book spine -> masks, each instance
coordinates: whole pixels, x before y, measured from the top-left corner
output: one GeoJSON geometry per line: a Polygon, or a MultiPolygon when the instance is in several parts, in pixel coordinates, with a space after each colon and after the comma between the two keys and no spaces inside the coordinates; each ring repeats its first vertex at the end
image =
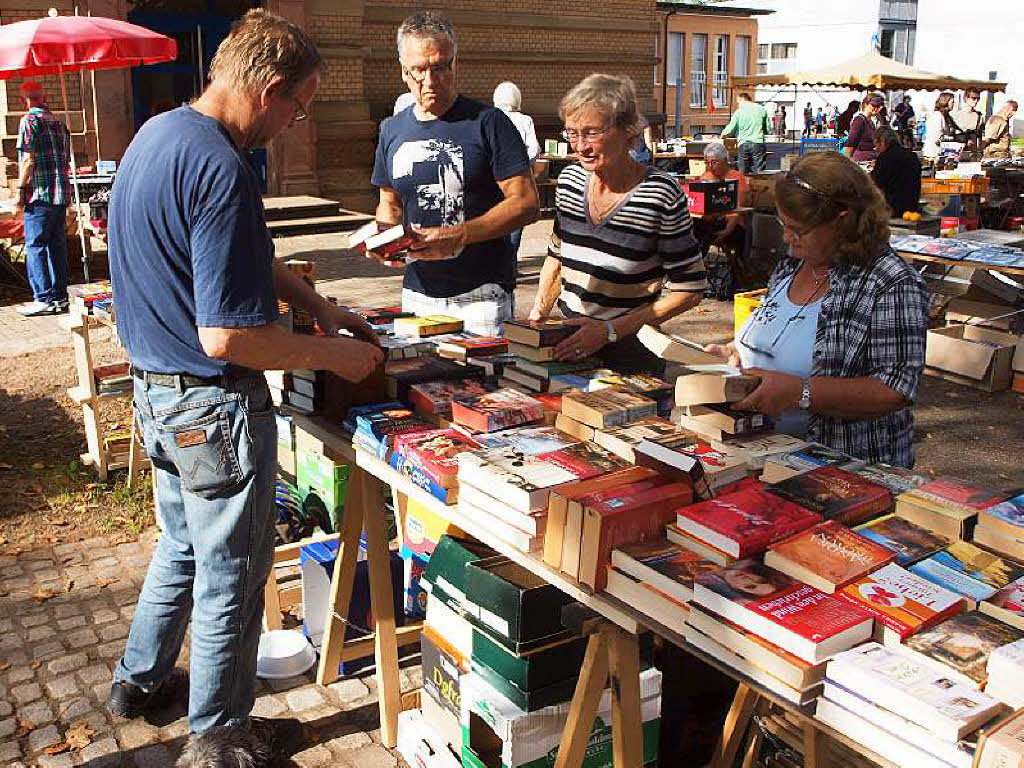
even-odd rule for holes
{"type": "Polygon", "coordinates": [[[452,504],[455,500],[455,495],[452,489],[440,485],[420,468],[410,463],[407,457],[395,451],[388,462],[392,468],[410,479],[413,484],[421,488],[446,504],[452,504]]]}

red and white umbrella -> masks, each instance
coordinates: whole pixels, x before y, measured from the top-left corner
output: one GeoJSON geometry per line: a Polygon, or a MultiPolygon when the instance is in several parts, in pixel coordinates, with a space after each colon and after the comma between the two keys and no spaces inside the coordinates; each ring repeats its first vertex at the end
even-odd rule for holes
{"type": "MultiPolygon", "coordinates": [[[[90,16],[58,16],[52,9],[49,16],[0,26],[0,80],[16,77],[26,77],[56,74],[60,77],[66,120],[68,112],[68,101],[64,74],[85,70],[114,69],[172,61],[177,57],[177,41],[140,26],[109,18],[90,16]]],[[[89,279],[75,158],[71,151],[71,164],[86,280],[89,279]]]]}

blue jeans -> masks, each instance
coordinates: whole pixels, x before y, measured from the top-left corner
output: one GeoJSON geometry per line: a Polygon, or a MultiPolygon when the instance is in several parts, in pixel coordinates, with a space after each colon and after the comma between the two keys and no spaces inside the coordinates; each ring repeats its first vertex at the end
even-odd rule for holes
{"type": "Polygon", "coordinates": [[[24,228],[26,248],[26,271],[35,300],[42,303],[50,303],[67,300],[68,265],[65,228],[66,206],[32,201],[24,207],[24,228]]]}
{"type": "Polygon", "coordinates": [[[764,143],[745,142],[738,145],[738,170],[742,173],[759,173],[764,171],[766,167],[766,149],[764,143]]]}
{"type": "Polygon", "coordinates": [[[125,653],[114,674],[115,680],[128,682],[151,692],[173,671],[191,616],[189,726],[197,734],[214,726],[245,724],[255,699],[257,645],[262,628],[263,590],[272,563],[274,534],[274,484],[276,468],[276,433],[270,396],[263,374],[248,372],[227,377],[224,385],[178,389],[135,381],[135,413],[153,466],[157,498],[164,531],[155,550],[134,616],[125,653]]]}
{"type": "Polygon", "coordinates": [[[511,242],[513,258],[514,262],[517,259],[523,233],[523,229],[519,228],[511,232],[509,236],[511,242]]]}

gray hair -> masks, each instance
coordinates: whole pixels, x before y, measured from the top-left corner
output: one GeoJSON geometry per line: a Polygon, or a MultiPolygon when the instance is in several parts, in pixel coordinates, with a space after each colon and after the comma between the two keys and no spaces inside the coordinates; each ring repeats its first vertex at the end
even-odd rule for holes
{"type": "Polygon", "coordinates": [[[501,83],[495,88],[492,99],[494,106],[506,111],[517,112],[521,109],[522,98],[520,89],[512,82],[507,81],[501,83]]]}
{"type": "Polygon", "coordinates": [[[706,160],[719,159],[728,161],[729,156],[724,143],[718,142],[711,142],[705,147],[704,156],[706,160]]]}
{"type": "Polygon", "coordinates": [[[457,44],[454,30],[450,21],[437,11],[421,11],[406,18],[398,28],[396,38],[399,54],[401,54],[403,42],[407,36],[447,42],[451,45],[453,52],[457,52],[457,44]]]}
{"type": "Polygon", "coordinates": [[[564,96],[559,106],[558,116],[563,121],[585,109],[592,109],[602,114],[611,124],[638,133],[640,123],[635,86],[633,80],[627,76],[616,76],[596,73],[590,75],[575,86],[564,96]]]}
{"type": "Polygon", "coordinates": [[[887,145],[899,145],[899,137],[895,130],[888,126],[882,126],[876,130],[874,137],[875,143],[883,142],[887,145]]]}

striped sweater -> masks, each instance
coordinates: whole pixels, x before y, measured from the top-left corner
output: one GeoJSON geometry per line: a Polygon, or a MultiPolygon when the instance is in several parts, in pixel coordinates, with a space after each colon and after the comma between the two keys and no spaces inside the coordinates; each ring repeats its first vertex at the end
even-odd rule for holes
{"type": "Polygon", "coordinates": [[[687,208],[686,197],[671,176],[653,169],[600,223],[595,224],[587,213],[588,174],[580,165],[571,165],[560,174],[556,191],[556,216],[549,254],[560,261],[562,286],[557,308],[567,317],[584,316],[600,319],[612,319],[655,301],[663,290],[697,292],[706,288],[703,258],[687,208]]]}

